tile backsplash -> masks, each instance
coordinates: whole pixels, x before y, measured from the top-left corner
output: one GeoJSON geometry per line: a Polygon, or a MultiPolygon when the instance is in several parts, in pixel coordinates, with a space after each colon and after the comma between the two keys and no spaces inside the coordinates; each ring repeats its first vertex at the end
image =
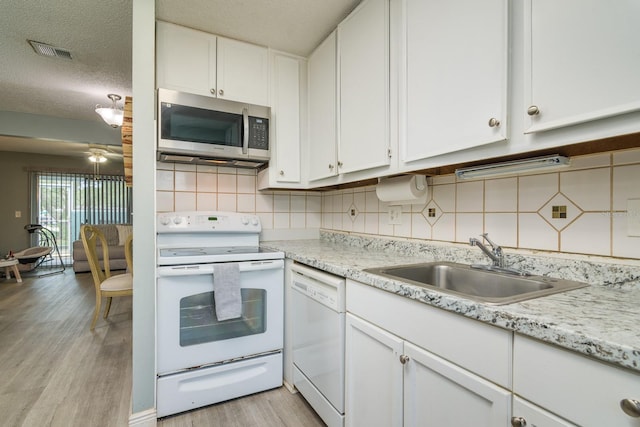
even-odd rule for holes
{"type": "Polygon", "coordinates": [[[319,192],[289,191],[256,191],[256,171],[248,170],[158,163],[157,178],[157,210],[230,210],[259,214],[265,229],[308,229],[317,228],[374,235],[466,243],[470,237],[486,232],[503,247],[640,259],[640,237],[627,236],[627,199],[640,199],[640,148],[571,158],[571,167],[558,172],[512,177],[458,182],[453,174],[429,178],[430,196],[425,204],[402,206],[401,224],[389,225],[389,204],[378,200],[374,186],[319,192]]]}
{"type": "Polygon", "coordinates": [[[191,210],[198,211],[211,210],[244,212],[259,215],[264,229],[318,229],[321,225],[322,192],[288,191],[256,191],[257,176],[255,170],[165,163],[157,163],[156,180],[156,211],[161,212],[182,210],[186,211],[191,210]]]}

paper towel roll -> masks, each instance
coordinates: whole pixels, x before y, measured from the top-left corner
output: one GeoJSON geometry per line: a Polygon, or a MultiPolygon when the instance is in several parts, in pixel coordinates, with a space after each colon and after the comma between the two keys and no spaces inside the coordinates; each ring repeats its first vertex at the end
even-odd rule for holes
{"type": "Polygon", "coordinates": [[[428,186],[426,182],[426,177],[421,175],[411,175],[389,178],[382,178],[376,186],[376,193],[379,200],[395,205],[410,204],[419,204],[426,203],[428,196],[428,186]]]}

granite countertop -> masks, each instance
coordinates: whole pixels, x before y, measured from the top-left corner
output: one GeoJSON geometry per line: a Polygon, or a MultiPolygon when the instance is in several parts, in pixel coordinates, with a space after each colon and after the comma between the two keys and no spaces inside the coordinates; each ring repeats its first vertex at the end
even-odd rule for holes
{"type": "Polygon", "coordinates": [[[464,263],[487,262],[478,251],[453,244],[418,244],[399,241],[358,237],[325,232],[320,240],[264,241],[265,246],[283,251],[287,257],[304,264],[471,318],[475,319],[553,344],[627,368],[640,371],[640,335],[638,325],[640,318],[640,267],[636,264],[599,263],[588,260],[518,255],[506,257],[509,265],[540,275],[587,282],[589,287],[506,305],[489,305],[453,295],[430,290],[400,281],[392,280],[362,271],[370,268],[435,261],[455,261],[464,263]]]}

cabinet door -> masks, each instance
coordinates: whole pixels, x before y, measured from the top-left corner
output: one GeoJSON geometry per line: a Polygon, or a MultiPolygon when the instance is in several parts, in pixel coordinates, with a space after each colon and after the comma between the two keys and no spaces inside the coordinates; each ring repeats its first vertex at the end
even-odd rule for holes
{"type": "Polygon", "coordinates": [[[398,359],[402,353],[402,340],[397,337],[350,314],[346,315],[346,355],[345,360],[346,386],[345,395],[346,399],[345,416],[346,426],[357,427],[397,427],[402,425],[402,365],[398,359]]]}
{"type": "Polygon", "coordinates": [[[337,175],[336,153],[336,33],[335,31],[308,57],[308,121],[309,147],[308,172],[310,181],[316,180],[337,175]]]}
{"type": "Polygon", "coordinates": [[[157,83],[158,87],[181,91],[208,96],[216,95],[216,36],[202,32],[163,22],[157,21],[157,56],[156,61],[157,83]]]}
{"type": "Polygon", "coordinates": [[[400,71],[401,91],[400,115],[401,119],[401,160],[408,162],[507,139],[508,6],[507,0],[405,0],[405,15],[404,61],[400,71]]]}
{"type": "Polygon", "coordinates": [[[340,104],[338,164],[340,173],[347,173],[386,165],[390,163],[389,152],[389,0],[366,0],[338,26],[340,93],[340,104]]]}
{"type": "Polygon", "coordinates": [[[218,37],[217,54],[217,96],[220,98],[260,105],[268,106],[268,84],[269,80],[268,67],[268,49],[263,47],[221,37],[218,37]]]}
{"type": "Polygon", "coordinates": [[[504,426],[509,425],[511,393],[410,343],[404,342],[404,355],[410,359],[405,365],[404,394],[404,426],[428,427],[472,425],[476,427],[487,427],[504,426]]]}
{"type": "MultiPolygon", "coordinates": [[[[551,427],[577,427],[577,426],[554,415],[531,403],[516,396],[513,397],[513,416],[515,419],[520,421],[522,426],[551,427]]],[[[512,423],[512,425],[517,425],[517,421],[512,423]]]]}
{"type": "Polygon", "coordinates": [[[525,64],[525,115],[530,107],[536,107],[525,120],[526,132],[533,132],[556,128],[620,114],[640,109],[640,85],[637,72],[640,68],[640,26],[640,2],[633,0],[608,1],[600,0],[568,0],[560,2],[553,0],[527,0],[525,22],[530,27],[525,30],[526,41],[525,64]]]}
{"type": "Polygon", "coordinates": [[[300,61],[294,58],[276,53],[273,57],[273,76],[271,122],[274,138],[271,150],[271,166],[276,169],[276,182],[300,182],[300,83],[300,61]]]}

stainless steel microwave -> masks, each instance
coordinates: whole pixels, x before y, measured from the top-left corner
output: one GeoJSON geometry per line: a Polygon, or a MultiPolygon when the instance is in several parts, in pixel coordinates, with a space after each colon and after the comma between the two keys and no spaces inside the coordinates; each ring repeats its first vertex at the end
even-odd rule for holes
{"type": "Polygon", "coordinates": [[[270,108],[163,89],[158,89],[158,160],[162,161],[204,164],[250,168],[258,168],[267,163],[270,157],[269,134],[270,108]]]}

